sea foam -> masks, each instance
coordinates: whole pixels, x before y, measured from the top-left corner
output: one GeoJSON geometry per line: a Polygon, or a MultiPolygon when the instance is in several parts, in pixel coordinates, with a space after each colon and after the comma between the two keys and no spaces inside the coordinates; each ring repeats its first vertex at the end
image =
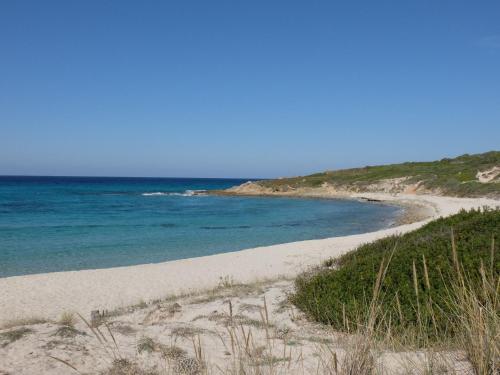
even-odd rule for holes
{"type": "Polygon", "coordinates": [[[206,191],[207,190],[186,190],[182,193],[176,192],[147,192],[140,194],[143,196],[183,196],[187,197],[197,195],[205,195],[206,191]]]}

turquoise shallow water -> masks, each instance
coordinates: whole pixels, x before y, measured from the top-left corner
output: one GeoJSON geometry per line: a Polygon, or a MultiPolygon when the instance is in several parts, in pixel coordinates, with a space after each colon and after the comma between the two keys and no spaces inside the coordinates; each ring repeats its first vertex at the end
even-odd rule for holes
{"type": "Polygon", "coordinates": [[[0,177],[0,277],[57,271],[101,268],[158,262],[213,254],[272,244],[353,234],[376,230],[389,226],[400,212],[398,207],[354,201],[284,198],[198,196],[191,193],[196,190],[221,189],[242,183],[247,180],[223,179],[40,177],[0,177]]]}

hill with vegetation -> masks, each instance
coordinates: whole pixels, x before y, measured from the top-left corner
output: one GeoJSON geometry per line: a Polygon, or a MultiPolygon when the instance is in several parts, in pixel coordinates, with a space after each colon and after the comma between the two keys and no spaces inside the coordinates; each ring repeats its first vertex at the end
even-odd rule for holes
{"type": "Polygon", "coordinates": [[[436,161],[426,162],[409,162],[396,164],[330,171],[304,176],[259,181],[243,185],[232,190],[233,193],[250,194],[296,193],[301,190],[327,188],[340,191],[357,192],[421,193],[426,193],[451,196],[483,196],[500,197],[500,151],[492,151],[485,153],[471,155],[467,154],[454,158],[447,158],[436,161]]]}
{"type": "Polygon", "coordinates": [[[390,236],[362,246],[348,254],[325,263],[321,268],[298,278],[293,302],[312,318],[341,330],[355,330],[360,323],[369,321],[374,310],[372,304],[375,297],[377,309],[381,309],[377,319],[383,319],[387,325],[384,330],[406,331],[411,327],[430,336],[453,336],[454,332],[454,319],[464,314],[455,312],[452,299],[457,295],[455,287],[476,291],[481,301],[490,287],[492,300],[496,301],[493,316],[499,317],[498,293],[500,270],[500,256],[496,239],[500,238],[500,210],[464,211],[452,216],[435,220],[416,230],[399,236],[390,236]]]}

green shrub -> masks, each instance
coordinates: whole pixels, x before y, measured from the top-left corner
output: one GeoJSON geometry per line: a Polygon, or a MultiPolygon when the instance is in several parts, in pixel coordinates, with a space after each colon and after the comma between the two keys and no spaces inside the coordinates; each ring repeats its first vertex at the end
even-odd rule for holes
{"type": "Polygon", "coordinates": [[[482,196],[486,195],[495,196],[500,196],[500,182],[480,183],[476,178],[477,171],[484,171],[500,165],[500,151],[491,151],[486,153],[471,155],[466,154],[452,159],[445,159],[429,162],[409,162],[397,164],[385,165],[330,171],[305,176],[259,181],[261,185],[277,189],[289,187],[318,187],[325,183],[342,188],[353,188],[362,191],[366,186],[386,179],[403,178],[408,178],[407,183],[419,183],[424,187],[430,190],[438,190],[446,195],[459,196],[482,196]]]}
{"type": "Polygon", "coordinates": [[[433,221],[419,229],[400,236],[392,236],[365,245],[328,263],[334,269],[325,267],[313,273],[300,276],[296,281],[296,292],[292,299],[294,303],[316,320],[329,324],[340,330],[355,329],[354,324],[366,321],[376,279],[382,261],[392,256],[390,263],[380,289],[379,303],[387,309],[386,320],[390,314],[391,328],[404,330],[411,326],[425,326],[429,335],[442,334],[449,336],[455,334],[450,326],[449,286],[456,282],[456,266],[458,261],[469,282],[480,288],[481,279],[478,271],[484,264],[484,268],[494,278],[498,278],[500,267],[500,256],[497,251],[492,252],[492,237],[499,238],[500,232],[500,210],[486,210],[463,211],[455,215],[433,221]],[[454,240],[458,258],[454,261],[452,248],[454,240]]]}

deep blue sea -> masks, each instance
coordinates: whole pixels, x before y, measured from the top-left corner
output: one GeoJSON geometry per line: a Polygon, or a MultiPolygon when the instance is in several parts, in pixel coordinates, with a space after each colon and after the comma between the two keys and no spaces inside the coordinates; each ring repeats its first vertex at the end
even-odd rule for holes
{"type": "Polygon", "coordinates": [[[391,225],[401,210],[396,207],[378,204],[341,200],[251,197],[226,197],[192,194],[197,190],[223,189],[248,181],[235,179],[149,178],[33,177],[0,177],[0,277],[57,271],[102,268],[149,263],[221,253],[259,246],[302,240],[315,239],[373,231],[391,225]]]}

